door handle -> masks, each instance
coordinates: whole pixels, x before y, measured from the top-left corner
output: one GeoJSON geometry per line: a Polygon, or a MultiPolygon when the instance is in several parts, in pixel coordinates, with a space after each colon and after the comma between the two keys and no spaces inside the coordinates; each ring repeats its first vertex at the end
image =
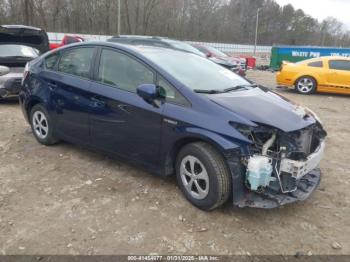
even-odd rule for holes
{"type": "Polygon", "coordinates": [[[97,98],[93,97],[92,96],[91,100],[93,103],[94,107],[105,107],[106,103],[103,101],[97,98]]]}

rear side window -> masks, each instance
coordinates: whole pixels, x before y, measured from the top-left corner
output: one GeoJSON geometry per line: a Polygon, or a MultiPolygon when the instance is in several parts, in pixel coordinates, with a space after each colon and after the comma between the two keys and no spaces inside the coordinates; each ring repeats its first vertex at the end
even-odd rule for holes
{"type": "Polygon", "coordinates": [[[45,58],[45,65],[46,69],[53,70],[55,70],[56,66],[60,56],[59,52],[55,52],[57,53],[54,53],[45,58]]]}
{"type": "Polygon", "coordinates": [[[310,67],[315,67],[322,68],[323,66],[323,62],[321,61],[315,61],[317,62],[312,62],[307,65],[310,67]]]}
{"type": "Polygon", "coordinates": [[[78,76],[84,78],[89,78],[91,64],[93,57],[94,52],[94,48],[93,47],[89,48],[77,48],[69,50],[63,53],[63,54],[60,60],[58,68],[58,71],[72,75],[78,76]]]}
{"type": "Polygon", "coordinates": [[[337,70],[350,71],[350,61],[340,60],[330,60],[329,63],[329,68],[332,69],[337,70]]]}
{"type": "Polygon", "coordinates": [[[155,77],[153,72],[147,67],[139,61],[119,52],[107,49],[103,49],[101,55],[99,70],[98,75],[98,81],[115,87],[121,89],[131,92],[136,92],[138,86],[142,84],[153,84],[155,77]]]}

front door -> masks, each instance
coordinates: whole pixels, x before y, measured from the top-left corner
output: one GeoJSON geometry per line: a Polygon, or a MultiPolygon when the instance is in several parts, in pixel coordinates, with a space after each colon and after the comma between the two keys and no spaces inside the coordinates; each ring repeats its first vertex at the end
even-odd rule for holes
{"type": "Polygon", "coordinates": [[[160,159],[159,155],[160,149],[163,105],[156,107],[146,102],[136,94],[137,87],[142,84],[150,84],[155,83],[156,75],[151,69],[140,61],[130,55],[107,48],[103,48],[100,52],[100,62],[96,74],[96,82],[92,84],[91,91],[91,100],[93,104],[91,111],[90,119],[91,141],[97,147],[115,154],[123,156],[137,161],[151,168],[158,167],[160,159]]]}

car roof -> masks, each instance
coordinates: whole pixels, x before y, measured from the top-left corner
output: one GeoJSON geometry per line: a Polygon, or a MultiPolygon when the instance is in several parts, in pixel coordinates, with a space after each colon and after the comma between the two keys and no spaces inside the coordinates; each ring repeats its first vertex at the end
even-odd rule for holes
{"type": "Polygon", "coordinates": [[[109,39],[122,39],[139,40],[161,40],[174,40],[166,37],[154,36],[135,35],[117,35],[119,36],[114,36],[111,38],[109,39]]]}
{"type": "Polygon", "coordinates": [[[36,27],[21,25],[2,25],[0,26],[5,28],[20,29],[27,29],[41,31],[42,29],[36,27]]]}
{"type": "Polygon", "coordinates": [[[172,54],[185,53],[190,54],[192,53],[180,51],[175,49],[166,48],[154,46],[135,45],[131,45],[122,43],[113,42],[101,41],[87,41],[89,42],[84,42],[76,43],[61,47],[54,50],[62,50],[74,47],[85,46],[102,46],[115,48],[126,51],[133,52],[137,53],[142,55],[144,53],[165,53],[172,54]]]}
{"type": "Polygon", "coordinates": [[[345,60],[350,61],[350,58],[349,57],[341,56],[323,56],[325,57],[321,57],[325,60],[332,60],[330,59],[335,60],[333,59],[340,60],[345,60]]]}
{"type": "Polygon", "coordinates": [[[299,62],[299,64],[304,64],[302,65],[306,64],[319,61],[324,61],[335,60],[339,60],[350,61],[350,59],[349,57],[339,56],[323,56],[321,57],[313,58],[305,60],[299,62]]]}

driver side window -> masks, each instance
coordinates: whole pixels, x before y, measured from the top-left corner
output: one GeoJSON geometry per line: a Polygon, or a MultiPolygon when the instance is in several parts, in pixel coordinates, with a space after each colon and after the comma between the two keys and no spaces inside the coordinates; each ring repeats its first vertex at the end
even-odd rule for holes
{"type": "Polygon", "coordinates": [[[137,87],[142,84],[154,84],[154,73],[148,68],[140,62],[122,53],[107,49],[103,49],[101,55],[98,76],[98,81],[115,87],[123,90],[136,93],[137,87]]]}

